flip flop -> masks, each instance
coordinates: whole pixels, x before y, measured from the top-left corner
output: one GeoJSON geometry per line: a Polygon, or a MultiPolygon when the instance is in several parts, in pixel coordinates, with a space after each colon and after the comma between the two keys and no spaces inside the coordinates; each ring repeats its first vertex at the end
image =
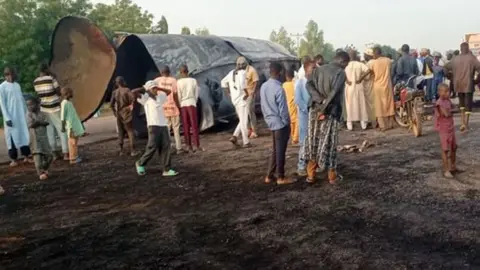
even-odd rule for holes
{"type": "Polygon", "coordinates": [[[140,166],[138,162],[136,162],[136,170],[138,175],[142,176],[146,174],[144,166],[140,166]]]}
{"type": "Polygon", "coordinates": [[[162,175],[166,177],[170,177],[178,175],[178,172],[175,171],[171,169],[170,170],[163,172],[163,174],[162,175]]]}

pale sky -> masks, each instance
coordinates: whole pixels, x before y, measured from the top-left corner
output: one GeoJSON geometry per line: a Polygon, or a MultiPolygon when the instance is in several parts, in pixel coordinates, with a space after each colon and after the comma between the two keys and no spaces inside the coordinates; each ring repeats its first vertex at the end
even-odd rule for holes
{"type": "MultiPolygon", "coordinates": [[[[196,28],[207,27],[212,34],[222,36],[238,36],[264,39],[268,39],[271,31],[283,26],[291,33],[303,33],[307,22],[311,19],[315,20],[324,32],[325,40],[333,44],[335,48],[351,44],[361,50],[365,49],[365,44],[373,42],[392,46],[397,49],[405,42],[413,48],[427,48],[444,53],[447,49],[457,49],[465,34],[480,32],[480,0],[405,0],[401,1],[391,0],[298,0],[294,1],[276,0],[181,0],[177,1],[155,0],[132,0],[137,4],[154,15],[156,21],[163,15],[167,18],[170,33],[178,34],[183,26],[188,26],[193,32],[196,28]],[[448,2],[456,4],[447,6],[448,2]]],[[[94,2],[112,3],[114,0],[94,0],[94,2]]]]}

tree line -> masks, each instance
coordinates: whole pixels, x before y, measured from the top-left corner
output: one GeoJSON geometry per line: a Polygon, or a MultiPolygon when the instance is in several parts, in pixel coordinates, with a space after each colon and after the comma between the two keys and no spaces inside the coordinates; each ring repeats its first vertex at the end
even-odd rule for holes
{"type": "MultiPolygon", "coordinates": [[[[334,56],[336,51],[334,47],[331,43],[325,41],[324,36],[324,32],[319,27],[317,23],[313,20],[309,20],[302,34],[293,34],[288,32],[286,28],[282,26],[277,30],[273,30],[270,34],[270,41],[280,44],[288,50],[292,54],[301,57],[308,55],[313,57],[319,54],[323,55],[323,56],[326,61],[330,61],[334,56]],[[299,41],[296,41],[297,37],[299,41]]],[[[386,55],[392,55],[392,57],[396,57],[396,51],[393,47],[386,45],[379,45],[382,49],[382,52],[386,55]]],[[[352,47],[349,45],[339,49],[344,49],[347,47],[352,47]]]]}
{"type": "MultiPolygon", "coordinates": [[[[46,61],[50,58],[50,40],[52,32],[58,20],[65,16],[72,15],[80,16],[89,18],[105,31],[111,39],[116,31],[135,33],[157,33],[166,34],[170,32],[167,20],[164,15],[158,21],[154,21],[154,16],[130,0],[116,0],[111,4],[98,3],[94,4],[89,0],[0,0],[0,57],[0,69],[8,65],[17,69],[19,77],[19,82],[25,92],[33,91],[32,82],[38,74],[39,64],[46,61]]],[[[202,27],[195,30],[194,35],[210,35],[208,28],[202,27]]],[[[191,31],[188,27],[178,29],[181,34],[190,35],[191,31]]]]}

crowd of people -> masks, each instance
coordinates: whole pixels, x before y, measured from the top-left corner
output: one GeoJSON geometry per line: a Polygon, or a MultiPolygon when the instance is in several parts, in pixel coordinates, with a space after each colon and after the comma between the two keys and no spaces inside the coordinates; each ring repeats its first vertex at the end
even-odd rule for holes
{"type": "MultiPolygon", "coordinates": [[[[300,146],[296,173],[310,183],[316,183],[318,171],[326,171],[328,181],[333,185],[341,177],[336,170],[338,134],[341,125],[345,122],[348,130],[353,130],[355,123],[359,122],[362,129],[378,127],[382,132],[394,127],[395,103],[393,87],[397,82],[405,82],[417,77],[421,78],[426,102],[434,104],[436,113],[436,126],[440,134],[444,165],[444,175],[449,178],[456,169],[455,162],[456,145],[450,98],[458,94],[462,122],[460,131],[467,131],[472,107],[475,84],[480,82],[475,77],[475,72],[480,72],[480,62],[472,55],[467,43],[462,43],[458,53],[448,54],[446,60],[436,51],[431,55],[429,49],[421,49],[420,56],[406,44],[400,48],[396,61],[383,54],[380,46],[365,50],[363,62],[355,50],[338,50],[331,63],[325,63],[321,54],[312,59],[308,56],[303,57],[300,69],[285,67],[275,61],[269,66],[270,78],[260,86],[258,73],[245,57],[238,57],[235,68],[222,79],[221,84],[234,105],[239,122],[229,142],[238,147],[251,147],[250,139],[258,137],[255,110],[255,95],[259,92],[263,116],[272,135],[272,152],[264,183],[290,184],[296,181],[285,174],[286,151],[289,143],[300,146]],[[450,79],[450,85],[445,84],[445,79],[450,79]]],[[[47,180],[49,166],[54,159],[62,159],[76,165],[82,161],[78,154],[78,139],[86,133],[71,100],[73,96],[72,89],[60,86],[46,65],[41,65],[39,76],[33,83],[37,97],[24,98],[14,70],[8,67],[4,71],[5,80],[0,86],[0,103],[5,126],[5,137],[12,168],[18,165],[18,149],[26,162],[34,162],[40,179],[47,180]],[[60,145],[56,144],[59,136],[60,145]]],[[[124,140],[128,138],[130,156],[137,156],[133,126],[133,108],[135,103],[142,105],[148,128],[148,141],[145,151],[135,164],[138,175],[146,175],[145,166],[158,151],[163,176],[174,176],[179,173],[171,167],[170,131],[173,131],[176,153],[204,151],[200,145],[197,106],[200,91],[197,81],[189,76],[188,65],[181,65],[178,79],[172,76],[169,67],[163,67],[160,71],[160,76],[136,89],[129,89],[123,77],[115,78],[116,89],[112,92],[111,107],[117,121],[119,153],[124,154],[124,140]],[[183,124],[185,148],[181,145],[180,124],[183,124]]]]}

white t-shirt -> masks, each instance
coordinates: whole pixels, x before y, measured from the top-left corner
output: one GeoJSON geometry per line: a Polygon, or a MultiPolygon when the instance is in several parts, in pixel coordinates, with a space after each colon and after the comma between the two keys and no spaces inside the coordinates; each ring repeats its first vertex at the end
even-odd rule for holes
{"type": "Polygon", "coordinates": [[[192,78],[182,78],[178,80],[177,81],[177,93],[181,108],[182,107],[192,106],[196,107],[197,102],[199,94],[199,87],[196,79],[192,78]]]}
{"type": "Polygon", "coordinates": [[[222,79],[221,84],[222,88],[226,88],[228,85],[232,102],[235,106],[244,106],[248,103],[244,100],[245,95],[246,81],[246,70],[238,70],[235,76],[235,82],[233,78],[235,70],[232,70],[222,79]]]}
{"type": "Polygon", "coordinates": [[[164,92],[158,91],[156,99],[151,98],[147,93],[143,94],[140,98],[137,99],[137,102],[143,105],[145,111],[147,126],[167,126],[167,122],[164,114],[163,105],[167,101],[167,96],[164,92]]]}

